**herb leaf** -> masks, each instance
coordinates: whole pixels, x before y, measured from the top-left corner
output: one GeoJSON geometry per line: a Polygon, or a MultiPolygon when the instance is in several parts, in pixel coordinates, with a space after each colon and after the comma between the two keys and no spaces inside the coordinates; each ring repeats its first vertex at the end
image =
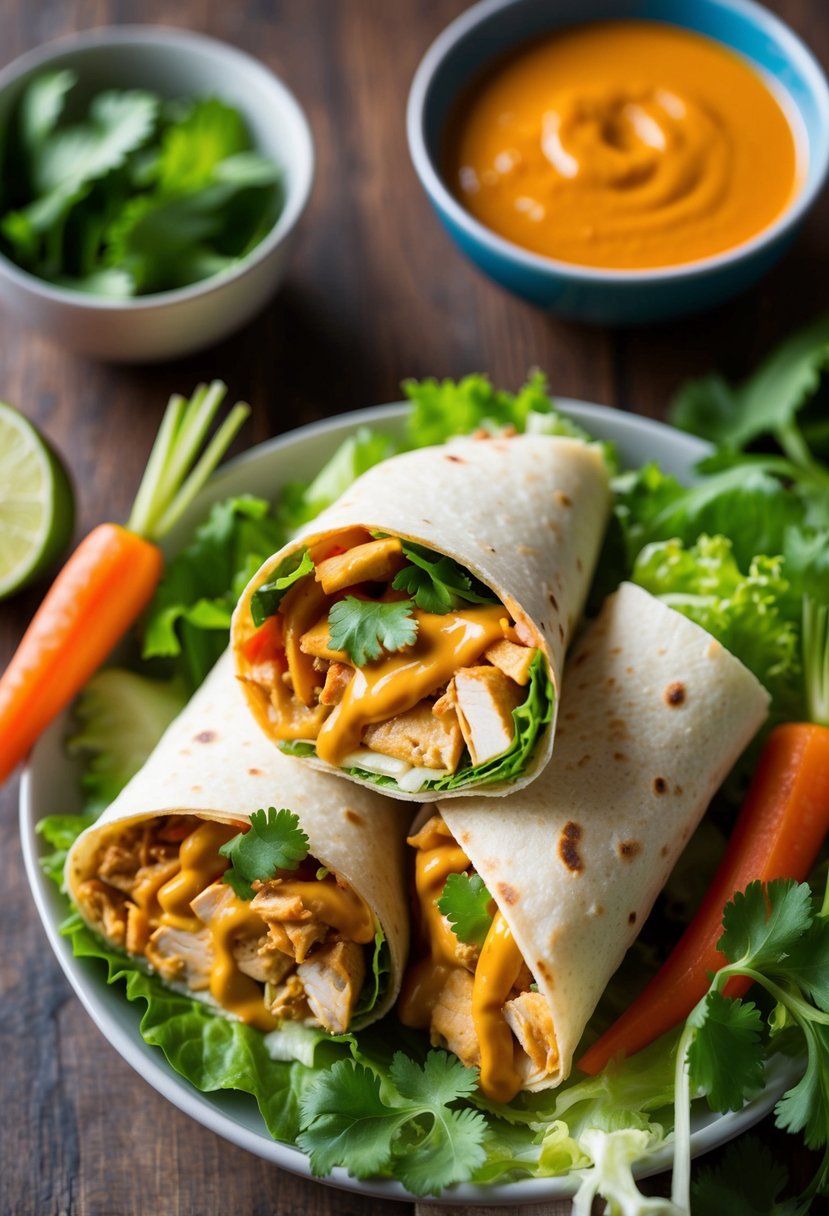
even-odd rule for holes
{"type": "Polygon", "coordinates": [[[398,572],[393,581],[392,588],[405,591],[414,598],[415,604],[425,612],[443,614],[457,608],[463,603],[483,604],[496,603],[497,599],[491,591],[472,577],[449,556],[440,556],[421,546],[403,542],[402,551],[411,564],[398,572]]]}
{"type": "Polygon", "coordinates": [[[720,1163],[714,1168],[708,1167],[702,1168],[692,1184],[693,1210],[711,1216],[795,1216],[805,1210],[795,1199],[780,1201],[780,1196],[788,1182],[788,1171],[775,1161],[768,1149],[753,1136],[744,1136],[728,1146],[720,1163]]]}
{"type": "Polygon", "coordinates": [[[255,590],[251,598],[250,610],[254,625],[258,627],[277,612],[282,598],[289,588],[301,579],[314,571],[314,564],[306,547],[296,553],[292,553],[281,562],[274,576],[255,590]]]}
{"type": "Polygon", "coordinates": [[[483,1141],[487,1127],[484,1115],[471,1109],[453,1110],[450,1103],[469,1096],[477,1086],[477,1074],[443,1051],[430,1051],[423,1066],[397,1052],[382,1087],[380,1077],[363,1064],[339,1060],[329,1071],[320,1074],[301,1099],[300,1110],[303,1128],[296,1142],[310,1157],[314,1174],[326,1174],[336,1165],[346,1165],[351,1175],[360,1178],[390,1172],[416,1195],[434,1194],[454,1183],[468,1180],[485,1159],[483,1141]]]}
{"type": "Polygon", "coordinates": [[[764,887],[758,880],[749,884],[744,893],[736,893],[725,909],[723,919],[724,932],[718,943],[718,949],[733,963],[743,962],[755,970],[765,970],[773,968],[785,958],[793,946],[812,924],[811,895],[808,885],[775,881],[764,887]]]}
{"type": "Polygon", "coordinates": [[[225,872],[224,879],[241,899],[252,900],[254,893],[250,883],[256,880],[267,880],[279,869],[293,870],[308,853],[308,837],[300,827],[298,816],[289,810],[269,807],[267,813],[261,809],[253,812],[250,818],[250,829],[235,836],[219,848],[220,854],[230,860],[231,868],[225,872]]]}
{"type": "Polygon", "coordinates": [[[688,1060],[692,1079],[705,1093],[713,1111],[740,1110],[747,1096],[759,1091],[763,1084],[764,1068],[761,1040],[762,1020],[759,1011],[754,1004],[726,998],[716,991],[710,991],[705,999],[689,1017],[688,1024],[696,1030],[688,1051],[688,1060]]]}
{"type": "Polygon", "coordinates": [[[467,875],[462,873],[449,875],[440,898],[436,902],[441,914],[446,917],[459,940],[467,945],[482,946],[492,922],[490,908],[492,897],[479,874],[467,875]]]}
{"type": "Polygon", "coordinates": [[[330,643],[332,648],[345,651],[357,667],[362,667],[370,660],[376,660],[383,651],[396,652],[413,643],[417,635],[417,622],[412,614],[414,605],[411,600],[379,602],[349,596],[334,604],[329,613],[330,643]]]}

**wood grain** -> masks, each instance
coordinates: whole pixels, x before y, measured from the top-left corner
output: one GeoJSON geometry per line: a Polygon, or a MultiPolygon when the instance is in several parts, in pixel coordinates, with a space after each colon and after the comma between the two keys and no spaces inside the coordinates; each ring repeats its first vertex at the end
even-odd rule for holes
{"type": "MultiPolygon", "coordinates": [[[[555,320],[508,296],[464,262],[436,221],[414,175],[405,146],[404,103],[414,67],[435,34],[465,6],[461,0],[129,0],[6,0],[0,7],[0,57],[3,62],[52,37],[102,24],[142,21],[200,29],[252,52],[283,76],[309,112],[319,163],[313,196],[284,290],[264,313],[233,338],[190,359],[154,367],[109,367],[80,360],[4,318],[0,331],[0,396],[19,405],[55,441],[73,472],[78,498],[78,536],[103,518],[125,519],[168,393],[218,374],[255,408],[245,445],[327,414],[398,398],[401,378],[487,370],[497,384],[515,388],[532,366],[544,368],[556,392],[660,417],[682,379],[718,366],[734,377],[744,374],[775,338],[828,304],[829,199],[823,198],[782,266],[750,293],[706,316],[638,331],[587,329],[555,320]]],[[[294,1178],[214,1137],[162,1100],[109,1049],[74,997],[53,961],[26,888],[16,834],[17,781],[0,792],[5,833],[0,908],[0,1091],[4,1123],[0,1143],[0,1214],[12,1216],[200,1216],[211,1212],[289,1216],[380,1216],[390,1205],[294,1178]]],[[[829,59],[829,29],[823,0],[776,0],[771,5],[808,41],[825,64],[829,59]]],[[[38,589],[0,606],[0,664],[4,666],[39,599],[38,589]]],[[[810,1164],[791,1139],[766,1128],[761,1135],[800,1177],[810,1164]]],[[[566,1203],[522,1211],[555,1216],[570,1209],[566,1203]]]]}

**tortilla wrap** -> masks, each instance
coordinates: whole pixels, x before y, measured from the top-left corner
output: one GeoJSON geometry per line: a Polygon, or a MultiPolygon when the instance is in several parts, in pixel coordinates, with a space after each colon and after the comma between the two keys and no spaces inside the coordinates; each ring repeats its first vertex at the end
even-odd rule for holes
{"type": "MultiPolygon", "coordinates": [[[[258,681],[246,648],[257,631],[252,615],[253,593],[272,580],[291,555],[324,553],[354,529],[415,543],[454,560],[499,599],[525,646],[538,648],[549,682],[551,712],[516,774],[476,776],[457,788],[400,788],[393,777],[383,790],[392,796],[421,802],[463,796],[474,786],[481,795],[498,795],[530,783],[545,767],[552,753],[559,680],[568,641],[582,610],[610,510],[610,492],[606,467],[598,448],[570,438],[518,435],[504,438],[464,439],[399,455],[369,470],[338,500],[262,566],[242,594],[233,619],[232,646],[237,673],[243,681],[247,700],[258,724],[270,739],[302,738],[301,729],[291,736],[279,732],[285,713],[276,707],[277,693],[258,681]]],[[[346,776],[362,785],[372,780],[353,772],[353,762],[332,764],[312,753],[302,763],[346,776]]],[[[419,703],[428,718],[438,687],[419,703]]],[[[373,666],[378,669],[399,656],[384,654],[373,666]]],[[[337,703],[322,729],[330,726],[343,705],[337,703]]],[[[355,736],[365,757],[366,733],[355,736]]],[[[513,739],[513,720],[507,717],[508,741],[513,739]]]]}
{"type": "Polygon", "coordinates": [[[365,900],[388,945],[390,968],[386,990],[369,1014],[354,1023],[355,1027],[379,1019],[395,1001],[408,948],[408,913],[404,873],[404,842],[409,820],[400,805],[371,790],[356,788],[285,758],[263,738],[249,716],[227,651],[183,711],[172,723],[145,764],[95,824],[84,831],[71,848],[65,868],[66,887],[72,900],[84,912],[77,889],[90,877],[98,850],[132,825],[154,817],[194,815],[210,821],[228,824],[248,819],[254,810],[285,807],[294,812],[309,840],[309,854],[365,900]]]}
{"type": "Polygon", "coordinates": [[[557,1086],[569,1074],[576,1047],[602,993],[635,938],[708,803],[766,716],[769,696],[750,671],[701,628],[633,584],[623,584],[577,643],[568,661],[554,757],[544,773],[529,787],[508,797],[493,815],[493,805],[477,797],[437,805],[448,828],[491,893],[550,1010],[558,1052],[558,1066],[527,1089],[557,1086]]]}

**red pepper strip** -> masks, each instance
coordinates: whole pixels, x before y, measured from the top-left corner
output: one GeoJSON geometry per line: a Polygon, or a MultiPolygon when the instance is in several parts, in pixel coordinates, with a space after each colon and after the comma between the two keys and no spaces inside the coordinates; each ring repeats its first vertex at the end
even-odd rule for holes
{"type": "MultiPolygon", "coordinates": [[[[728,962],[715,946],[722,935],[723,910],[732,897],[754,880],[766,882],[776,878],[806,879],[829,829],[829,728],[807,722],[781,725],[770,733],[750,788],[718,870],[696,914],[665,963],[637,999],[577,1063],[584,1072],[596,1076],[616,1054],[632,1055],[684,1020],[708,989],[710,975],[728,962]]],[[[728,996],[740,996],[749,987],[749,981],[734,977],[725,989],[728,996]]]]}
{"type": "Polygon", "coordinates": [[[284,671],[287,665],[285,660],[283,618],[276,614],[267,619],[243,644],[242,649],[246,660],[253,665],[262,662],[276,662],[284,671]]]}

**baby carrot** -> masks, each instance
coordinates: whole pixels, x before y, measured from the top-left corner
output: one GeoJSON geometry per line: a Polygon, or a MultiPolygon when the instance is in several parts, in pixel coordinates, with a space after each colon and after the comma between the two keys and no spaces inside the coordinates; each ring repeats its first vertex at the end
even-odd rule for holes
{"type": "Polygon", "coordinates": [[[225,385],[198,386],[190,401],[175,395],[168,405],[126,528],[110,523],[99,525],[84,539],[66,563],[41,604],[0,681],[0,783],[6,779],[47,725],[65,708],[149,604],[163,570],[163,556],[156,542],[175,524],[217,464],[250,410],[242,403],[234,407],[199,458],[198,453],[225,392],[225,385]]]}
{"type": "MultiPolygon", "coordinates": [[[[778,727],[768,736],[753,780],[721,863],[697,913],[660,970],[623,1015],[577,1062],[585,1073],[597,1075],[616,1054],[632,1055],[683,1021],[708,990],[711,975],[728,961],[717,951],[725,905],[754,879],[766,882],[776,878],[805,879],[829,830],[829,727],[810,723],[790,723],[778,727]]],[[[726,989],[726,996],[741,996],[749,982],[733,978],[726,989]]]]}

